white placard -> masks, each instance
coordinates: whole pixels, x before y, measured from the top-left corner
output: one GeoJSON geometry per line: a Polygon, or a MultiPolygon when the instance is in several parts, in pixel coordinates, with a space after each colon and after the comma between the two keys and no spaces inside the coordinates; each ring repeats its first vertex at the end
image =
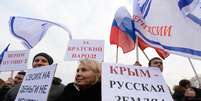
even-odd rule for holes
{"type": "Polygon", "coordinates": [[[26,74],[21,85],[16,98],[15,101],[47,101],[48,93],[51,86],[54,75],[56,68],[57,64],[52,64],[54,65],[45,66],[32,69],[29,69],[26,74]]]}
{"type": "Polygon", "coordinates": [[[19,50],[17,51],[6,51],[3,57],[3,58],[2,62],[0,66],[0,71],[8,71],[15,70],[13,71],[18,70],[25,70],[27,67],[28,59],[30,50],[19,50]]]}
{"type": "Polygon", "coordinates": [[[64,60],[76,61],[82,59],[88,58],[89,59],[94,59],[98,61],[103,61],[104,57],[104,41],[102,40],[70,40],[68,44],[68,49],[67,47],[66,54],[64,60]]]}
{"type": "Polygon", "coordinates": [[[102,101],[173,101],[168,88],[159,69],[157,68],[137,67],[130,65],[106,64],[105,62],[102,66],[102,101]]]}

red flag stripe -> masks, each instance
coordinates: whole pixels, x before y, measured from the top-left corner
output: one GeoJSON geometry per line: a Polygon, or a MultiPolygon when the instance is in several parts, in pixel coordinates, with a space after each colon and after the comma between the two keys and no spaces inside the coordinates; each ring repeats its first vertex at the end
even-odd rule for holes
{"type": "Polygon", "coordinates": [[[119,30],[119,28],[115,26],[112,26],[110,37],[110,44],[115,44],[121,47],[124,53],[130,52],[131,51],[135,48],[135,44],[133,40],[125,33],[119,30]]]}

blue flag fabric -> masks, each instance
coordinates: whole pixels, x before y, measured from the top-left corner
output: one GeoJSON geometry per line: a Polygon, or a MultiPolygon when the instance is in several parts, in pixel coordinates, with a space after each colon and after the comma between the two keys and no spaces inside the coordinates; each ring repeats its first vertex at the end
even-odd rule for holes
{"type": "Polygon", "coordinates": [[[9,43],[5,49],[4,49],[0,55],[0,65],[1,63],[5,52],[9,50],[8,49],[10,45],[9,43]]]}

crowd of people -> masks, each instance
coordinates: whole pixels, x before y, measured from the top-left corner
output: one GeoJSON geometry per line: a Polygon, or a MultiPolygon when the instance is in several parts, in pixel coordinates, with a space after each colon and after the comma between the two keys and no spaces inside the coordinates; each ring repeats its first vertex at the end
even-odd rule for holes
{"type": "MultiPolygon", "coordinates": [[[[61,83],[62,81],[60,78],[56,77],[53,78],[53,81],[49,91],[47,101],[101,101],[101,63],[98,62],[94,60],[88,59],[82,59],[84,60],[80,60],[76,73],[74,80],[75,81],[70,83],[65,86],[65,85],[61,83]]],[[[191,85],[190,81],[186,79],[184,79],[178,82],[180,83],[173,88],[174,92],[172,93],[170,92],[174,101],[201,101],[201,89],[193,87],[191,85]]],[[[19,90],[21,84],[26,73],[23,71],[21,71],[17,73],[17,75],[13,78],[15,79],[9,78],[9,79],[5,81],[1,79],[0,80],[0,101],[14,101],[16,97],[19,90]]],[[[54,62],[52,57],[46,53],[39,53],[35,55],[33,59],[32,64],[33,69],[35,68],[39,68],[45,66],[50,65],[54,62]]],[[[149,61],[148,66],[150,67],[154,67],[159,68],[162,73],[163,71],[163,63],[161,59],[157,57],[154,57],[149,61]]],[[[141,66],[141,64],[137,61],[134,65],[141,66]]]]}
{"type": "MultiPolygon", "coordinates": [[[[179,85],[174,86],[173,90],[174,90],[173,94],[170,89],[170,92],[174,101],[201,101],[201,90],[200,88],[192,87],[191,84],[190,80],[184,79],[183,79],[179,81],[179,85]]],[[[156,67],[160,69],[162,73],[163,71],[163,64],[162,59],[158,58],[159,57],[155,57],[151,59],[148,64],[149,67],[156,67]]]]}
{"type": "Polygon", "coordinates": [[[183,80],[180,80],[178,85],[174,86],[173,91],[174,89],[174,92],[172,96],[175,101],[201,101],[201,89],[194,87],[191,86],[191,82],[190,81],[186,79],[181,79],[183,80]]]}

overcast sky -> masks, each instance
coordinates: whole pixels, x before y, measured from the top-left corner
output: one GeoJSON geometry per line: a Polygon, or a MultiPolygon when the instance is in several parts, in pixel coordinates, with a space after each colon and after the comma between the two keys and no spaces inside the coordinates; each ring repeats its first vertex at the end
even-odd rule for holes
{"type": "MultiPolygon", "coordinates": [[[[0,51],[2,51],[7,45],[9,42],[11,45],[9,50],[20,50],[25,49],[21,43],[19,39],[15,38],[9,31],[8,23],[10,16],[18,16],[35,18],[39,19],[48,20],[54,22],[59,23],[65,26],[71,31],[73,39],[94,39],[105,40],[105,52],[104,61],[107,62],[115,63],[116,47],[115,45],[110,45],[109,40],[111,25],[116,11],[118,7],[125,6],[131,12],[131,0],[39,0],[0,0],[0,44],[0,51]]],[[[46,52],[53,56],[55,63],[58,63],[58,67],[56,72],[56,76],[62,78],[64,84],[74,81],[75,70],[77,67],[77,62],[63,61],[65,53],[65,49],[67,48],[67,44],[69,40],[68,35],[63,29],[56,27],[51,27],[46,34],[40,43],[32,49],[30,55],[28,68],[31,68],[31,63],[34,55],[39,52],[46,52]]],[[[188,79],[194,76],[194,73],[187,58],[171,54],[164,62],[164,70],[163,74],[165,79],[167,83],[171,88],[178,83],[180,79],[186,78],[188,79]]],[[[118,62],[124,64],[132,64],[136,61],[135,50],[124,55],[122,51],[119,47],[119,55],[118,62]]],[[[193,60],[193,63],[198,73],[201,73],[201,64],[200,60],[193,60]]],[[[148,56],[150,58],[157,56],[156,52],[152,49],[146,49],[145,52],[148,56]]],[[[140,51],[140,61],[143,66],[147,66],[148,62],[144,55],[140,51]]],[[[0,73],[0,77],[4,79],[8,78],[10,74],[9,72],[0,73]]]]}

